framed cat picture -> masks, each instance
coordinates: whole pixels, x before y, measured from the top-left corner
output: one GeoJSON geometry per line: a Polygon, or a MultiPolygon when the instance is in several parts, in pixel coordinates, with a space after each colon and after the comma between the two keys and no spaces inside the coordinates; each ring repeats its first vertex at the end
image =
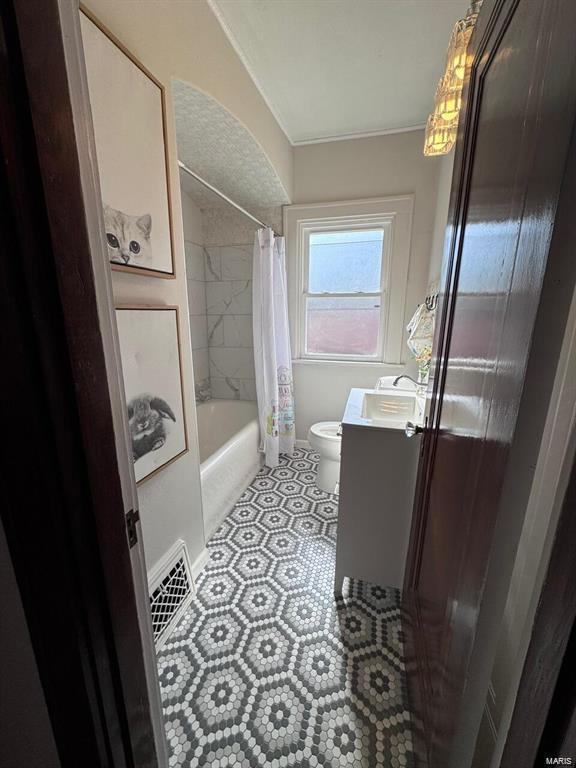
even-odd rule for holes
{"type": "Polygon", "coordinates": [[[164,87],[86,8],[81,7],[80,19],[103,205],[108,256],[114,270],[167,278],[174,278],[173,232],[166,138],[166,111],[164,87]]]}
{"type": "Polygon", "coordinates": [[[141,483],[184,454],[188,449],[181,366],[178,308],[173,306],[143,306],[121,305],[116,308],[116,312],[131,445],[136,481],[141,483]]]}

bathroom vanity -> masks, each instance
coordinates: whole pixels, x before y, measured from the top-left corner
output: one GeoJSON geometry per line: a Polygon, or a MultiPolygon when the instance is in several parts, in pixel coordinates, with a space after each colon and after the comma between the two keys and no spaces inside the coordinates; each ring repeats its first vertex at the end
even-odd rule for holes
{"type": "Polygon", "coordinates": [[[409,439],[406,434],[406,421],[422,424],[423,400],[413,392],[379,390],[351,389],[342,423],[342,435],[335,584],[335,592],[340,594],[344,576],[363,580],[386,587],[402,588],[412,515],[412,510],[421,437],[418,433],[409,439]]]}

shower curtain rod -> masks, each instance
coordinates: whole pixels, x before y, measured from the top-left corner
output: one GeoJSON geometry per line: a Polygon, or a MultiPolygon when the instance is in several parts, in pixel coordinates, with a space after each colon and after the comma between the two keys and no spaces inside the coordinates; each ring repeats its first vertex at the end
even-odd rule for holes
{"type": "Polygon", "coordinates": [[[186,164],[179,160],[178,163],[179,167],[196,180],[214,193],[227,203],[231,205],[243,214],[265,229],[270,227],[260,220],[230,198],[190,169],[186,164]]]}

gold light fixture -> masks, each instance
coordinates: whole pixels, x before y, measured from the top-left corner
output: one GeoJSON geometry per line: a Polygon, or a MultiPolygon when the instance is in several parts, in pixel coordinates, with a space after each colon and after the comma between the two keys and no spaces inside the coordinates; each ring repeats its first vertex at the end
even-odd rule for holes
{"type": "Polygon", "coordinates": [[[466,73],[471,63],[468,53],[468,45],[475,25],[482,0],[473,0],[465,18],[458,21],[453,28],[447,52],[445,72],[438,85],[435,98],[435,107],[427,122],[424,146],[424,155],[431,156],[447,154],[455,144],[459,116],[462,100],[462,89],[466,73]]]}
{"type": "Polygon", "coordinates": [[[436,94],[434,114],[439,117],[445,122],[450,124],[457,123],[461,106],[462,90],[462,82],[455,78],[450,79],[450,75],[445,75],[441,80],[436,94]]]}
{"type": "Polygon", "coordinates": [[[451,71],[458,80],[463,81],[465,75],[467,63],[467,48],[473,27],[469,27],[469,34],[465,31],[459,28],[455,35],[453,31],[453,39],[449,56],[449,66],[451,71]]]}
{"type": "Polygon", "coordinates": [[[457,130],[457,126],[453,124],[448,124],[434,114],[429,116],[427,123],[425,135],[424,154],[427,156],[434,156],[447,154],[453,148],[456,138],[457,130]]]}
{"type": "Polygon", "coordinates": [[[465,18],[458,21],[454,26],[449,45],[447,57],[447,72],[462,82],[465,76],[466,70],[469,65],[467,51],[471,36],[478,16],[481,0],[472,3],[465,18]]]}

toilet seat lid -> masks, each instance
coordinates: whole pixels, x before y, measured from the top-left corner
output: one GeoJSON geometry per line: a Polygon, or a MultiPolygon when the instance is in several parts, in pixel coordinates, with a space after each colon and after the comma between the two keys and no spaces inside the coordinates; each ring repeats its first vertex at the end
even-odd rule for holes
{"type": "Polygon", "coordinates": [[[341,437],[337,434],[341,426],[339,422],[319,422],[310,426],[310,432],[314,435],[320,438],[337,442],[341,441],[341,437]]]}

